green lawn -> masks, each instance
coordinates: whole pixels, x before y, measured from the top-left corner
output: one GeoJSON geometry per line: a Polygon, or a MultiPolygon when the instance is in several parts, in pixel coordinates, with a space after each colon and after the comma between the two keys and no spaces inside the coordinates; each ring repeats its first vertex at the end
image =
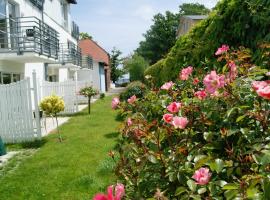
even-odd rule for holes
{"type": "MultiPolygon", "coordinates": [[[[56,134],[52,134],[45,139],[44,144],[41,141],[33,151],[32,149],[34,145],[23,145],[25,152],[11,160],[7,167],[0,170],[0,200],[72,200],[90,200],[96,192],[101,191],[102,193],[109,184],[113,184],[116,180],[112,171],[114,163],[108,156],[108,151],[114,148],[118,136],[117,131],[119,124],[115,119],[117,113],[112,111],[110,107],[111,97],[107,97],[103,100],[99,100],[92,105],[91,116],[86,115],[86,110],[72,118],[68,123],[61,126],[60,130],[64,138],[64,143],[59,143],[56,134]]],[[[8,148],[18,148],[18,145],[13,145],[8,148]]]]}

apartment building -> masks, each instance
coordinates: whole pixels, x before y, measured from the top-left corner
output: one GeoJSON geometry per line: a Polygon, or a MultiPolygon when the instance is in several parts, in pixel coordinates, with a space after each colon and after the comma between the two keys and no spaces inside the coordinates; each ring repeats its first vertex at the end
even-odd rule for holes
{"type": "Polygon", "coordinates": [[[81,51],[78,46],[79,34],[79,29],[75,22],[72,21],[70,9],[71,5],[77,3],[76,0],[0,0],[0,83],[5,84],[12,83],[27,77],[31,77],[32,71],[35,70],[40,81],[44,80],[54,82],[74,79],[76,75],[76,71],[82,67],[81,51]]]}

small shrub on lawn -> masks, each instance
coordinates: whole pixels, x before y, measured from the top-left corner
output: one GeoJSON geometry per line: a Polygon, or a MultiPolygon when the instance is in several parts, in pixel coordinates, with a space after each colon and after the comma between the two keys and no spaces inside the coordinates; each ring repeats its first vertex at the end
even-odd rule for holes
{"type": "Polygon", "coordinates": [[[151,91],[142,98],[137,98],[130,93],[128,101],[119,102],[115,98],[113,108],[119,108],[127,118],[122,128],[122,138],[119,142],[118,148],[120,156],[117,168],[117,175],[121,178],[126,187],[126,193],[127,199],[142,199],[154,197],[156,199],[269,199],[270,193],[270,108],[270,73],[265,69],[251,64],[251,56],[248,50],[243,48],[234,51],[225,45],[216,51],[217,61],[224,65],[223,69],[202,74],[197,73],[191,66],[184,68],[180,73],[177,81],[165,83],[160,89],[151,91]]]}
{"type": "Polygon", "coordinates": [[[91,98],[99,93],[98,92],[98,91],[92,87],[90,86],[86,86],[88,87],[81,88],[79,92],[79,94],[88,98],[88,114],[90,114],[91,110],[91,98]]]}
{"type": "Polygon", "coordinates": [[[147,89],[145,85],[142,82],[138,81],[134,81],[136,82],[131,82],[127,87],[125,91],[120,94],[120,99],[123,100],[121,101],[126,100],[132,96],[135,95],[140,98],[146,93],[147,89]]]}

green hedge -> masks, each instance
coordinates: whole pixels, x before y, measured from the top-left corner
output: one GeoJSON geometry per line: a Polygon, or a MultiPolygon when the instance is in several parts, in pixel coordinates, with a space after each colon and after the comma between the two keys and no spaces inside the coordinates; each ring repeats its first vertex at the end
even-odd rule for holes
{"type": "Polygon", "coordinates": [[[146,70],[145,75],[151,75],[159,86],[166,81],[176,79],[181,68],[190,65],[204,69],[219,68],[214,55],[217,48],[223,44],[228,44],[231,48],[236,47],[243,46],[251,49],[254,55],[253,60],[256,64],[259,64],[260,51],[257,46],[261,43],[270,41],[270,34],[269,30],[270,24],[270,0],[221,0],[206,20],[204,20],[194,27],[189,33],[184,36],[180,37],[165,59],[153,65],[146,70]]]}
{"type": "Polygon", "coordinates": [[[145,85],[142,82],[138,81],[133,81],[135,82],[131,82],[127,87],[125,91],[120,94],[120,99],[121,101],[125,101],[129,98],[134,95],[136,95],[137,98],[142,98],[144,95],[147,89],[145,85]]]}

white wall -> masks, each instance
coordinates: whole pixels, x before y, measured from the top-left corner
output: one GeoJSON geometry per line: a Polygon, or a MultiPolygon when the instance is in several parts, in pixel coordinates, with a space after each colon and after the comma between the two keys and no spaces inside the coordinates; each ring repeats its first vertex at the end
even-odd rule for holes
{"type": "Polygon", "coordinates": [[[78,81],[87,81],[91,82],[91,85],[93,85],[93,70],[89,69],[81,69],[77,71],[77,77],[78,81]]]}
{"type": "Polygon", "coordinates": [[[93,68],[92,72],[93,82],[93,87],[98,90],[100,91],[101,87],[100,89],[100,80],[99,67],[99,63],[97,61],[93,61],[93,68]]]}
{"type": "Polygon", "coordinates": [[[0,72],[6,72],[20,74],[21,74],[23,77],[25,68],[24,64],[15,62],[14,61],[10,61],[0,60],[0,72]]]}

